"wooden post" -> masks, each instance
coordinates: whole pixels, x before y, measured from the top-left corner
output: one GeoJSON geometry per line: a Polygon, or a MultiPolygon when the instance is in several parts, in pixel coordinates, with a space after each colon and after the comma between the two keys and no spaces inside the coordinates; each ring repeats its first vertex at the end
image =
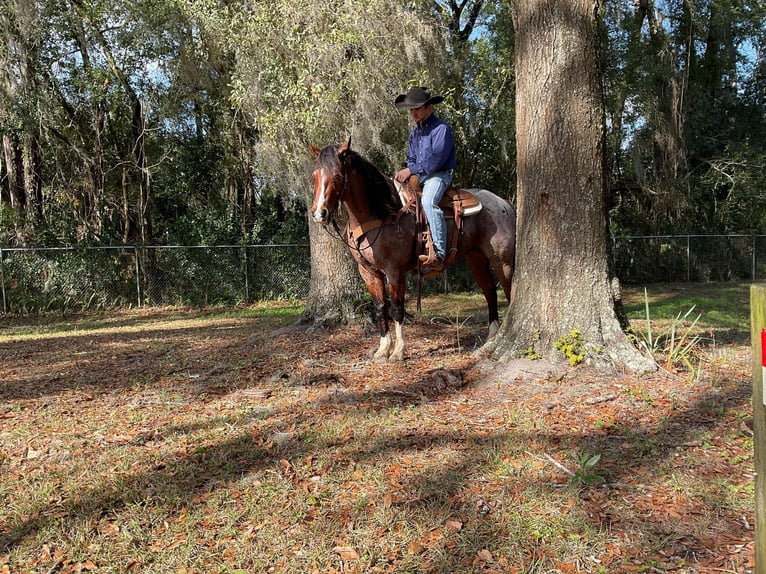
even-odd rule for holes
{"type": "Polygon", "coordinates": [[[766,285],[752,285],[750,294],[751,314],[751,339],[753,363],[753,407],[754,441],[755,499],[755,574],[766,574],[766,410],[764,386],[766,381],[766,285]]]}

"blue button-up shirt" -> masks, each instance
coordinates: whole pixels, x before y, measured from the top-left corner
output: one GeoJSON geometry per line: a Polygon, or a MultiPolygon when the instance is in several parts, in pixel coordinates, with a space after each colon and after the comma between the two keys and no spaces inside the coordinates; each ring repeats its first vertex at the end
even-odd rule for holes
{"type": "Polygon", "coordinates": [[[455,169],[456,163],[456,155],[452,128],[432,113],[426,120],[412,128],[408,141],[408,154],[406,163],[411,173],[417,175],[421,181],[436,172],[455,169]]]}

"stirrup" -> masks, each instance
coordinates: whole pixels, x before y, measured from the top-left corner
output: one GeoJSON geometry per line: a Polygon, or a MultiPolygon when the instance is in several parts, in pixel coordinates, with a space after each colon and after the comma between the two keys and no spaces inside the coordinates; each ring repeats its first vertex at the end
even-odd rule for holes
{"type": "Polygon", "coordinates": [[[437,276],[444,272],[446,268],[445,265],[445,261],[439,258],[435,258],[433,262],[427,263],[423,263],[420,272],[422,277],[427,278],[432,278],[437,276]]]}
{"type": "Polygon", "coordinates": [[[427,228],[423,233],[423,237],[427,253],[419,255],[419,259],[422,264],[427,266],[431,265],[432,266],[436,263],[443,267],[444,258],[439,258],[436,252],[433,239],[430,228],[427,228]]]}
{"type": "Polygon", "coordinates": [[[432,265],[436,262],[440,260],[437,256],[434,249],[429,247],[428,254],[421,254],[419,257],[420,262],[425,265],[432,265]]]}

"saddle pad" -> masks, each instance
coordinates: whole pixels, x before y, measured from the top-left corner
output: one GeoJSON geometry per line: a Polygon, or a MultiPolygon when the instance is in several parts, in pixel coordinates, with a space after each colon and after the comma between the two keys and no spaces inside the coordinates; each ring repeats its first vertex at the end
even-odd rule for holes
{"type": "Polygon", "coordinates": [[[472,194],[469,190],[463,189],[457,189],[450,187],[446,192],[439,205],[444,209],[452,209],[459,205],[462,209],[463,215],[466,216],[472,215],[478,212],[482,209],[482,205],[476,196],[472,194]]]}

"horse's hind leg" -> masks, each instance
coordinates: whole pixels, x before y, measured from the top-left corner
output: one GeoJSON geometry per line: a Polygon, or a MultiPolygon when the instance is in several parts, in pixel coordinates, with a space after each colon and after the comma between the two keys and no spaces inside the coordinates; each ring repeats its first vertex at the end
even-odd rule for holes
{"type": "Polygon", "coordinates": [[[498,260],[494,260],[494,270],[504,291],[506,301],[510,303],[512,280],[514,269],[514,264],[513,259],[509,262],[498,260]]]}
{"type": "Polygon", "coordinates": [[[498,306],[497,293],[495,283],[488,258],[480,251],[475,250],[465,254],[473,275],[484,295],[487,305],[488,311],[489,333],[489,338],[493,337],[499,329],[500,325],[498,310],[498,306]]]}

